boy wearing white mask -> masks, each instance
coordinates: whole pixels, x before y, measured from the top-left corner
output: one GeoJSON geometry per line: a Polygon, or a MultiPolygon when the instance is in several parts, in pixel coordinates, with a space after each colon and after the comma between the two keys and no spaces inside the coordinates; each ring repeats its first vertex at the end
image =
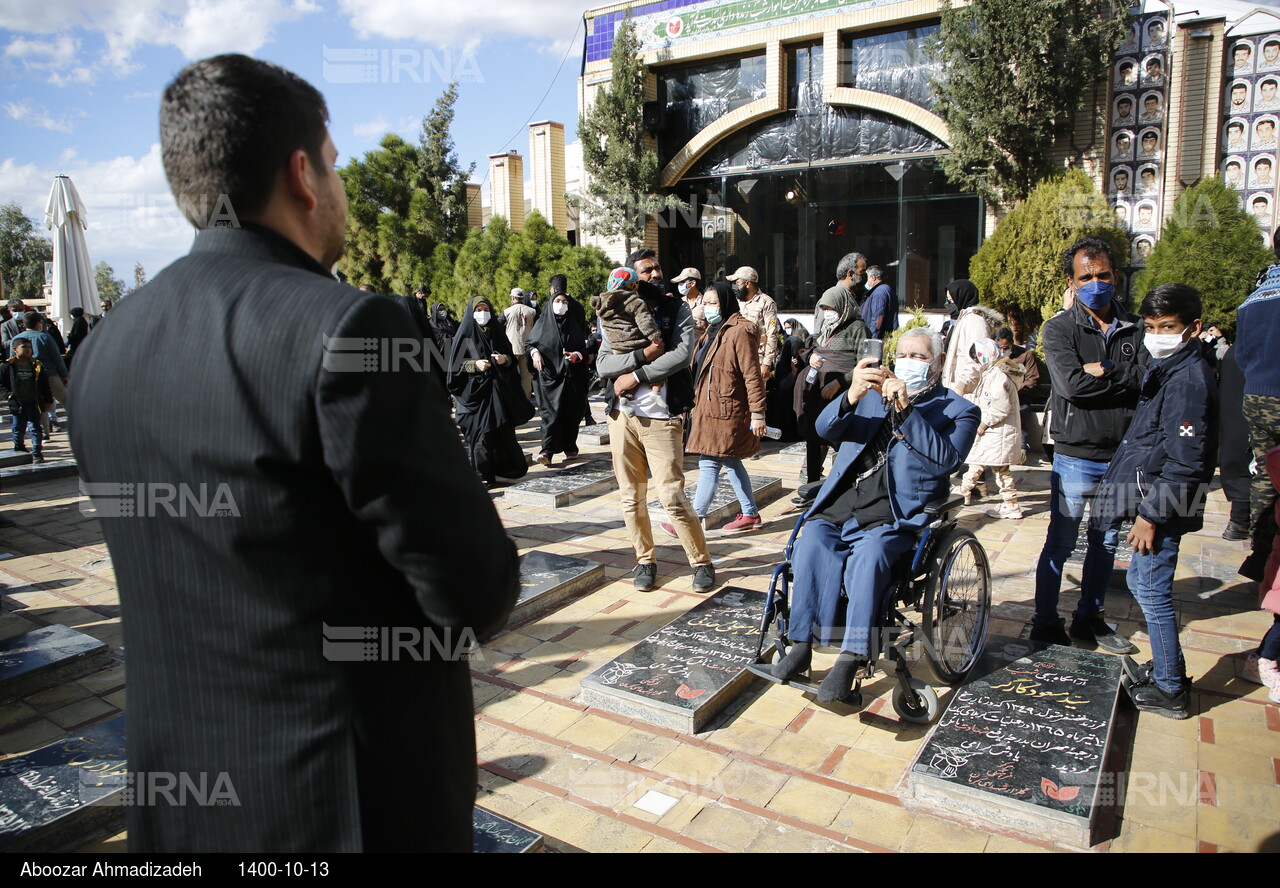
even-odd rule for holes
{"type": "Polygon", "coordinates": [[[1178,622],[1171,595],[1181,536],[1202,528],[1204,503],[1216,465],[1219,415],[1217,385],[1199,344],[1202,302],[1200,294],[1188,285],[1175,283],[1158,286],[1147,295],[1139,309],[1144,329],[1144,345],[1150,356],[1137,409],[1099,489],[1094,521],[1114,526],[1127,517],[1134,520],[1128,539],[1134,550],[1126,582],[1144,612],[1153,658],[1144,668],[1125,658],[1128,691],[1137,708],[1180,720],[1190,716],[1188,679],[1178,637],[1178,622]]]}

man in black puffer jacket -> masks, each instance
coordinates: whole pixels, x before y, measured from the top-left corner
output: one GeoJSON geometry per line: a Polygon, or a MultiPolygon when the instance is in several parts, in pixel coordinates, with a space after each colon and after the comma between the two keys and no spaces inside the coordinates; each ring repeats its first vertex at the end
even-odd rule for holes
{"type": "Polygon", "coordinates": [[[1075,546],[1085,508],[1122,439],[1137,403],[1143,372],[1142,332],[1135,319],[1114,298],[1114,255],[1110,243],[1098,238],[1083,238],[1064,253],[1063,266],[1074,302],[1068,309],[1045,322],[1041,335],[1052,386],[1051,405],[1054,454],[1050,484],[1050,524],[1037,568],[1033,640],[1070,645],[1072,637],[1115,653],[1127,653],[1134,648],[1103,620],[1104,596],[1114,564],[1117,533],[1090,526],[1079,600],[1069,635],[1057,611],[1064,562],[1075,546]]]}

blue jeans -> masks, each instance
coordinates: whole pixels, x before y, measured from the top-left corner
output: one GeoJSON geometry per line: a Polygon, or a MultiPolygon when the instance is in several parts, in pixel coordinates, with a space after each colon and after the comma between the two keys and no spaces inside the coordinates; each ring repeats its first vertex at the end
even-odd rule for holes
{"type": "Polygon", "coordinates": [[[1154,682],[1167,693],[1176,693],[1181,690],[1185,681],[1185,665],[1178,637],[1177,617],[1172,601],[1172,588],[1177,562],[1181,534],[1167,534],[1157,527],[1152,551],[1148,554],[1134,553],[1127,574],[1127,584],[1143,611],[1152,648],[1154,682]]]}
{"type": "MultiPolygon", "coordinates": [[[[1047,537],[1037,566],[1035,598],[1035,626],[1049,625],[1059,619],[1057,611],[1064,563],[1076,543],[1086,504],[1094,493],[1110,462],[1081,459],[1054,453],[1050,480],[1050,513],[1047,537]]],[[[1081,618],[1103,613],[1105,596],[1114,564],[1118,533],[1114,526],[1102,531],[1091,521],[1087,533],[1087,549],[1084,562],[1080,600],[1073,614],[1081,618]]]]}
{"type": "Polygon", "coordinates": [[[12,441],[15,448],[23,445],[26,427],[29,422],[32,429],[32,453],[39,456],[42,451],[43,432],[41,424],[41,413],[36,403],[22,404],[20,412],[12,415],[12,441]]]}
{"type": "Polygon", "coordinates": [[[758,516],[758,508],[753,498],[749,475],[741,459],[699,456],[699,474],[694,502],[694,511],[700,519],[705,518],[717,488],[721,467],[729,469],[729,479],[742,509],[742,514],[749,516],[758,516]]]}

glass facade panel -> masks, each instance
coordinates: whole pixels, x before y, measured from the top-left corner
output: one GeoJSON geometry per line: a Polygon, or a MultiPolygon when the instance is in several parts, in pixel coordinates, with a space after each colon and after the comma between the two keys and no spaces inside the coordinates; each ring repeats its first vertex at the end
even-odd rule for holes
{"type": "Polygon", "coordinates": [[[937,35],[940,25],[931,24],[873,35],[847,34],[841,37],[840,85],[874,91],[901,98],[931,110],[935,103],[930,88],[930,80],[942,76],[942,66],[930,58],[927,49],[928,41],[937,35]]]}
{"type": "Polygon", "coordinates": [[[766,95],[766,70],[764,53],[755,55],[677,68],[662,69],[658,72],[660,88],[666,95],[666,117],[659,144],[661,162],[665,164],[694,136],[724,115],[766,95]]]}
{"type": "Polygon", "coordinates": [[[821,294],[834,283],[836,266],[843,255],[856,249],[885,270],[885,278],[897,287],[904,307],[942,308],[946,283],[968,274],[968,260],[976,252],[984,223],[981,199],[950,186],[933,158],[753,172],[685,180],[675,191],[692,206],[686,213],[672,212],[660,218],[660,251],[665,268],[698,267],[707,280],[722,279],[740,265],[754,266],[761,276],[761,285],[785,310],[811,312],[821,294]]]}

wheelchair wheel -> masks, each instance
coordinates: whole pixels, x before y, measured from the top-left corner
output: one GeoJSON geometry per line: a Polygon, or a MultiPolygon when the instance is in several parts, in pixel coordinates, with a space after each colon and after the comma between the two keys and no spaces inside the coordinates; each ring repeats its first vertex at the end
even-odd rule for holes
{"type": "Polygon", "coordinates": [[[937,716],[939,709],[939,700],[934,689],[919,679],[911,679],[912,694],[905,693],[901,685],[895,686],[892,696],[892,704],[895,711],[904,721],[914,724],[928,724],[937,716]]]}
{"type": "Polygon", "coordinates": [[[926,655],[929,667],[938,680],[951,686],[959,683],[977,658],[985,641],[991,608],[991,582],[989,565],[984,549],[974,535],[966,529],[954,526],[938,544],[927,580],[922,608],[926,655]]]}

